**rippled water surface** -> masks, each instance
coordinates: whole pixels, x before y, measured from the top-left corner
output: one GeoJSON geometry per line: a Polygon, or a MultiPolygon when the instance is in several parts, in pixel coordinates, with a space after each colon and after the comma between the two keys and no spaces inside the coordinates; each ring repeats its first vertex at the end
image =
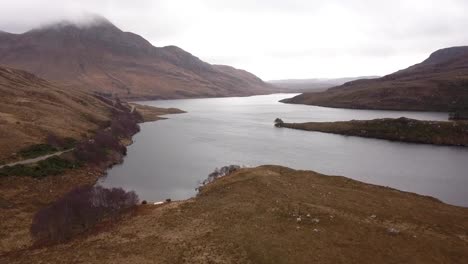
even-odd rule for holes
{"type": "Polygon", "coordinates": [[[236,98],[192,99],[142,102],[145,104],[162,107],[176,107],[186,111],[186,114],[168,115],[168,120],[142,124],[142,130],[134,138],[134,144],[130,146],[124,163],[110,170],[108,176],[102,183],[106,186],[116,186],[135,190],[142,199],[157,201],[167,198],[184,199],[193,196],[198,182],[202,180],[217,167],[232,164],[251,166],[270,164],[284,165],[292,168],[313,170],[324,174],[341,175],[362,181],[432,196],[453,204],[468,206],[468,148],[436,146],[393,142],[382,140],[344,136],[272,127],[274,119],[280,117],[286,122],[329,121],[391,117],[406,117],[425,120],[447,120],[448,115],[444,113],[399,112],[338,109],[300,105],[282,104],[278,100],[294,96],[290,94],[277,94],[273,95],[236,98]]]}

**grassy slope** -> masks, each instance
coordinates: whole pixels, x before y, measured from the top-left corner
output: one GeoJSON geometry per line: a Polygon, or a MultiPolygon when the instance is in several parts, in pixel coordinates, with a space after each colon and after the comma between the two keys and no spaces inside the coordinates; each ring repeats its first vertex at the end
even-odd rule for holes
{"type": "Polygon", "coordinates": [[[44,143],[48,134],[53,133],[61,137],[71,137],[78,139],[88,134],[110,120],[111,107],[93,96],[76,90],[69,90],[52,84],[29,73],[23,71],[0,67],[0,160],[8,159],[21,149],[34,144],[44,143]]]}
{"type": "Polygon", "coordinates": [[[185,113],[185,112],[179,109],[175,108],[161,108],[150,106],[131,103],[130,105],[133,107],[142,115],[144,122],[150,122],[160,120],[166,118],[161,117],[161,115],[172,114],[176,114],[185,113]]]}
{"type": "MultiPolygon", "coordinates": [[[[51,132],[61,137],[69,137],[80,138],[84,135],[91,135],[93,131],[110,121],[112,105],[81,91],[66,89],[39,78],[30,73],[0,66],[0,160],[5,162],[12,158],[13,154],[26,147],[45,142],[47,135],[51,132]]],[[[105,172],[101,169],[85,166],[79,169],[67,170],[64,174],[37,179],[29,177],[5,177],[0,179],[0,254],[30,246],[31,240],[29,233],[29,228],[33,215],[36,211],[50,203],[77,186],[95,183],[105,172]]],[[[156,119],[158,115],[181,112],[177,109],[169,109],[145,107],[141,114],[145,120],[156,119]]]]}
{"type": "Polygon", "coordinates": [[[60,82],[70,87],[118,95],[129,100],[208,97],[241,96],[270,93],[279,90],[274,87],[265,83],[254,75],[244,71],[225,66],[208,64],[189,53],[175,46],[168,46],[160,48],[152,46],[148,41],[137,35],[129,32],[123,32],[104,18],[95,17],[97,23],[84,27],[73,25],[69,22],[39,28],[20,34],[6,34],[0,35],[0,63],[9,66],[26,70],[47,79],[60,82]]]}
{"type": "Polygon", "coordinates": [[[457,122],[429,121],[423,121],[405,118],[392,119],[386,118],[387,119],[359,120],[332,122],[284,123],[283,127],[310,131],[314,131],[337,134],[372,138],[385,139],[395,141],[443,145],[468,146],[468,122],[462,121],[457,122]]]}
{"type": "Polygon", "coordinates": [[[468,109],[468,46],[443,49],[435,52],[426,61],[378,79],[352,81],[320,93],[305,93],[292,98],[283,100],[283,102],[341,108],[378,109],[387,110],[408,110],[431,111],[451,111],[455,109],[468,109]]]}
{"type": "Polygon", "coordinates": [[[468,261],[468,209],[444,204],[434,199],[391,189],[362,183],[342,177],[328,177],[309,171],[299,171],[277,166],[264,166],[256,168],[242,170],[208,185],[197,198],[182,202],[176,202],[159,207],[150,205],[140,206],[136,216],[129,217],[113,227],[78,238],[68,244],[52,247],[45,250],[29,250],[4,257],[7,263],[30,263],[40,261],[51,263],[68,263],[77,259],[86,263],[305,263],[464,263],[468,261]],[[392,228],[399,230],[398,235],[388,231],[392,228]]]}

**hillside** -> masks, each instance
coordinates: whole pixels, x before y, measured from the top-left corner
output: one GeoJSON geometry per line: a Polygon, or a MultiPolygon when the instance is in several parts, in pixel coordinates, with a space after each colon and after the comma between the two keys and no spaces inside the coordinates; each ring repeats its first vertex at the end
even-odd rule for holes
{"type": "Polygon", "coordinates": [[[344,83],[360,79],[371,79],[378,78],[378,76],[364,76],[360,77],[355,77],[333,78],[326,78],[304,79],[295,79],[277,80],[273,80],[267,82],[279,88],[281,92],[321,92],[333,87],[344,84],[344,83]]]}
{"type": "Polygon", "coordinates": [[[35,144],[43,143],[50,133],[60,137],[70,137],[78,139],[89,134],[110,120],[112,106],[94,96],[75,90],[71,90],[55,85],[28,72],[4,67],[0,67],[0,161],[13,156],[22,148],[35,144]]]}
{"type": "Polygon", "coordinates": [[[306,104],[330,107],[368,109],[403,110],[438,111],[449,111],[468,108],[468,46],[439,49],[424,61],[408,68],[377,79],[352,81],[319,93],[305,93],[290,99],[282,100],[286,103],[306,104]]]}
{"type": "Polygon", "coordinates": [[[0,33],[0,64],[26,70],[44,78],[60,82],[64,85],[78,89],[84,88],[90,91],[118,95],[122,98],[133,99],[183,98],[195,97],[240,96],[269,93],[275,91],[273,87],[265,83],[253,74],[226,66],[211,65],[175,46],[156,47],[140,36],[133,33],[123,31],[104,18],[95,16],[90,24],[79,25],[68,22],[63,22],[31,30],[22,34],[0,33]]]}
{"type": "Polygon", "coordinates": [[[359,182],[342,177],[326,176],[310,171],[299,171],[277,166],[262,166],[255,168],[243,169],[206,186],[198,197],[185,201],[169,203],[161,206],[151,205],[140,205],[135,215],[129,215],[114,225],[104,224],[99,228],[68,243],[43,249],[32,248],[8,254],[0,258],[4,263],[68,263],[78,261],[85,263],[426,263],[466,263],[468,259],[467,237],[468,223],[468,209],[444,204],[432,198],[359,182]]]}

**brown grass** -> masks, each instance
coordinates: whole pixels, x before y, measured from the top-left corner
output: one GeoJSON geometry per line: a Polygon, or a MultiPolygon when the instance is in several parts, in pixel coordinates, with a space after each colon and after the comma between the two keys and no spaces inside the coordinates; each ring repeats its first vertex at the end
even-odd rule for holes
{"type": "Polygon", "coordinates": [[[144,122],[150,122],[165,119],[162,115],[171,114],[176,114],[185,113],[185,112],[179,109],[175,108],[160,108],[146,105],[142,105],[133,103],[129,104],[134,107],[135,107],[136,112],[137,111],[142,115],[144,122]]]}
{"type": "MultiPolygon", "coordinates": [[[[99,128],[109,123],[113,106],[112,101],[101,100],[94,96],[83,92],[60,87],[23,71],[0,67],[0,122],[0,161],[7,162],[20,158],[14,153],[28,146],[40,143],[45,143],[47,135],[51,133],[61,137],[73,137],[79,139],[90,136],[99,128]]],[[[1,177],[0,182],[0,255],[7,252],[20,250],[31,246],[31,238],[29,232],[33,214],[41,208],[47,205],[77,186],[93,184],[105,173],[105,169],[85,165],[79,169],[68,170],[62,175],[50,176],[39,179],[34,179],[30,177],[1,177]]],[[[154,118],[159,114],[181,112],[181,110],[144,107],[144,118],[148,112],[154,118]]],[[[109,165],[118,161],[121,155],[113,155],[109,165]]],[[[131,139],[123,139],[123,145],[131,144],[131,139]]]]}
{"type": "Polygon", "coordinates": [[[71,137],[77,139],[90,135],[107,121],[109,121],[112,107],[90,95],[76,90],[68,90],[52,84],[29,73],[13,69],[0,67],[0,113],[0,161],[6,162],[15,158],[16,153],[21,149],[34,144],[44,143],[48,134],[52,133],[60,137],[71,137]]]}
{"type": "Polygon", "coordinates": [[[182,202],[175,202],[160,206],[145,205],[140,207],[136,216],[128,218],[112,228],[93,235],[77,239],[67,244],[39,250],[29,250],[4,257],[6,263],[68,263],[78,260],[84,263],[465,263],[468,259],[468,209],[444,204],[435,199],[359,182],[342,177],[325,176],[309,171],[299,171],[277,166],[262,166],[254,169],[243,169],[230,176],[222,178],[207,186],[197,198],[182,202]]]}

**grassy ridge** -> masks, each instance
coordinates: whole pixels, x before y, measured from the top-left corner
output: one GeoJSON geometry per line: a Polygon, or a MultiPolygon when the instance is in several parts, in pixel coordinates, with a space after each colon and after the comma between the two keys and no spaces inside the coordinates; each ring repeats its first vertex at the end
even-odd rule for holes
{"type": "Polygon", "coordinates": [[[397,119],[389,119],[391,118],[368,120],[358,120],[334,122],[319,122],[297,123],[283,123],[281,127],[311,131],[314,131],[344,135],[364,137],[416,143],[432,144],[439,145],[468,146],[468,122],[421,121],[402,117],[397,119]]]}
{"type": "Polygon", "coordinates": [[[166,203],[162,205],[140,205],[133,214],[126,215],[123,219],[107,229],[96,227],[86,236],[77,237],[68,243],[37,250],[28,248],[15,255],[11,254],[6,256],[4,263],[72,263],[78,257],[84,263],[297,263],[467,263],[468,254],[466,230],[468,230],[468,209],[445,204],[428,197],[363,183],[342,177],[326,176],[314,172],[296,170],[275,166],[262,166],[255,168],[242,168],[227,176],[218,178],[203,187],[197,197],[187,201],[166,203]]]}

